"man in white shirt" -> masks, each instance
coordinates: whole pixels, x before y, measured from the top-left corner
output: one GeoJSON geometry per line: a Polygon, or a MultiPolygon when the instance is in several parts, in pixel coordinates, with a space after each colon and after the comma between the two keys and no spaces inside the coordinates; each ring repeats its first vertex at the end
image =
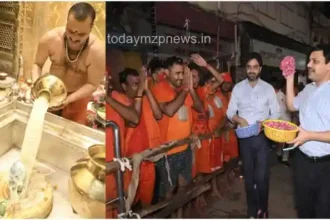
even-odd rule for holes
{"type": "Polygon", "coordinates": [[[305,218],[311,219],[316,218],[330,219],[330,122],[330,45],[318,45],[312,49],[307,66],[308,68],[308,78],[313,82],[306,85],[306,86],[296,97],[294,93],[294,75],[286,77],[287,91],[286,96],[288,109],[292,111],[299,111],[299,116],[300,126],[298,136],[289,144],[294,144],[294,146],[299,146],[293,157],[293,175],[295,190],[295,197],[298,219],[305,218]]]}
{"type": "MultiPolygon", "coordinates": [[[[278,119],[280,116],[280,110],[275,91],[271,85],[260,79],[260,77],[262,66],[262,59],[259,53],[251,53],[248,57],[246,66],[247,78],[235,85],[233,89],[227,112],[228,119],[236,123],[241,127],[245,127],[268,119],[278,119]]],[[[270,167],[270,142],[261,131],[259,135],[244,139],[240,139],[239,143],[242,162],[248,211],[248,218],[268,218],[268,201],[269,189],[270,167]]]]}

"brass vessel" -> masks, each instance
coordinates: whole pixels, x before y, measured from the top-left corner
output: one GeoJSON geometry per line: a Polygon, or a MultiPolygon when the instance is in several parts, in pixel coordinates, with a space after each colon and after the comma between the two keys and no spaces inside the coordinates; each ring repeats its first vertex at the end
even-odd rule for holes
{"type": "Polygon", "coordinates": [[[78,160],[71,169],[71,177],[69,180],[69,200],[71,204],[74,211],[79,215],[84,218],[105,218],[106,209],[105,200],[106,200],[105,195],[105,145],[94,145],[88,148],[88,157],[78,160]]]}
{"type": "Polygon", "coordinates": [[[4,72],[0,73],[0,80],[6,80],[6,79],[8,75],[7,73],[2,73],[4,72]]]}
{"type": "Polygon", "coordinates": [[[56,107],[60,106],[67,96],[67,90],[62,80],[55,76],[50,74],[46,74],[37,79],[35,83],[33,85],[31,92],[33,99],[35,99],[41,96],[45,96],[48,98],[49,102],[49,107],[56,107]]]}

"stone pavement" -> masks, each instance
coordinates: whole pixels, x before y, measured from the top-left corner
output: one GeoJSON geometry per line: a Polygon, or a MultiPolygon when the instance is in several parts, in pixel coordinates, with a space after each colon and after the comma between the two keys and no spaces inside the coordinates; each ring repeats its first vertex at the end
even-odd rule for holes
{"type": "MultiPolygon", "coordinates": [[[[292,177],[292,172],[291,168],[278,163],[276,159],[276,155],[274,151],[272,153],[272,158],[271,179],[270,183],[269,206],[269,218],[296,218],[293,199],[293,189],[291,175],[292,177]]],[[[222,200],[212,201],[208,201],[209,205],[204,214],[202,218],[246,218],[246,203],[243,179],[238,178],[233,185],[232,190],[226,194],[222,200]]]]}

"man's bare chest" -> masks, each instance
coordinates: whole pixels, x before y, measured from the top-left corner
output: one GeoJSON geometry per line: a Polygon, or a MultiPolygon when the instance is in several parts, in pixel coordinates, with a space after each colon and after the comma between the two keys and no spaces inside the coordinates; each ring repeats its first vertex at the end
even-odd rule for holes
{"type": "Polygon", "coordinates": [[[79,55],[78,59],[75,59],[77,55],[70,56],[68,59],[67,55],[64,50],[60,50],[62,51],[54,52],[50,57],[50,59],[52,63],[52,67],[55,68],[59,68],[66,72],[67,73],[72,73],[80,75],[86,75],[87,73],[87,65],[86,63],[87,55],[83,53],[79,55]]]}

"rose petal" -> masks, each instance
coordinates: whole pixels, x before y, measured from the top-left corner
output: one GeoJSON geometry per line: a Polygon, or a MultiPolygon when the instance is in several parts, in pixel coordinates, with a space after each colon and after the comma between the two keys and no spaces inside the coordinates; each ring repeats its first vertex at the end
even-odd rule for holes
{"type": "Polygon", "coordinates": [[[286,122],[278,122],[270,121],[272,122],[267,122],[266,125],[272,128],[275,128],[281,130],[293,130],[296,128],[290,124],[286,122]]]}
{"type": "Polygon", "coordinates": [[[295,64],[296,66],[294,57],[290,56],[287,56],[281,61],[280,68],[282,70],[283,76],[285,76],[286,77],[291,75],[295,73],[295,67],[296,69],[295,64]]]}

